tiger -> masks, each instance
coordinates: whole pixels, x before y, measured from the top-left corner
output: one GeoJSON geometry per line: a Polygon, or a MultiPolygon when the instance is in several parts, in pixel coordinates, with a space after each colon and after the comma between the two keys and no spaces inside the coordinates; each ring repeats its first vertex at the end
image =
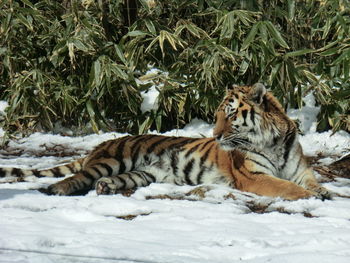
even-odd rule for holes
{"type": "Polygon", "coordinates": [[[245,192],[253,193],[260,196],[279,197],[288,200],[294,200],[313,197],[323,199],[331,199],[332,193],[325,188],[318,184],[312,169],[308,164],[298,140],[298,130],[296,125],[286,114],[281,104],[263,84],[258,83],[244,86],[232,85],[226,89],[226,93],[215,114],[213,136],[208,138],[177,137],[149,134],[127,136],[106,141],[97,146],[90,154],[69,164],[44,170],[27,170],[15,168],[0,168],[0,177],[14,177],[21,181],[29,176],[42,177],[64,177],[68,175],[73,175],[39,190],[47,195],[69,195],[84,194],[94,189],[98,195],[110,195],[147,186],[153,183],[167,183],[179,185],[224,185],[245,192]]]}

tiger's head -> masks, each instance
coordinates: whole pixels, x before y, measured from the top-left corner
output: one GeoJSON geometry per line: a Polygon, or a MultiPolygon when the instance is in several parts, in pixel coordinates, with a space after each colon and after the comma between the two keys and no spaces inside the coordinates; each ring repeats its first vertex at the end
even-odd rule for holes
{"type": "Polygon", "coordinates": [[[234,85],[227,90],[225,97],[219,106],[215,116],[216,118],[214,132],[214,136],[221,147],[225,150],[231,150],[235,149],[248,150],[252,148],[264,148],[267,146],[272,146],[281,140],[282,137],[292,132],[296,133],[296,127],[293,121],[290,120],[285,113],[283,108],[276,98],[269,92],[267,92],[265,87],[262,83],[258,83],[251,86],[238,86],[234,85]]]}

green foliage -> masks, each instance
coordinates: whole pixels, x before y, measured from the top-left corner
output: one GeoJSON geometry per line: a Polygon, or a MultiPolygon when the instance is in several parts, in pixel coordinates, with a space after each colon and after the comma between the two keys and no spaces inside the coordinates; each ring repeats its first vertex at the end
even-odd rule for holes
{"type": "Polygon", "coordinates": [[[190,0],[123,0],[82,1],[26,0],[9,0],[0,2],[0,98],[10,103],[5,124],[9,130],[52,130],[58,121],[65,126],[76,126],[84,133],[87,122],[95,132],[101,129],[137,133],[142,133],[150,129],[165,130],[182,126],[196,116],[210,122],[227,84],[251,84],[259,81],[267,84],[286,107],[302,107],[302,96],[313,90],[321,109],[319,129],[350,129],[350,33],[350,4],[347,0],[311,1],[275,0],[271,1],[251,0],[244,1],[190,0]],[[159,84],[158,108],[144,113],[139,109],[142,101],[140,91],[147,91],[152,84],[159,84]],[[151,66],[164,73],[152,76],[152,82],[139,81],[151,66]]]}

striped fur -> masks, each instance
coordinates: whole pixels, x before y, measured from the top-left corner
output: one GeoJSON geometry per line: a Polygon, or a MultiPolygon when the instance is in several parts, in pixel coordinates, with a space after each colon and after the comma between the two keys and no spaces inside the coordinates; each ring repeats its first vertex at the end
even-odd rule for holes
{"type": "Polygon", "coordinates": [[[151,135],[128,136],[104,142],[95,148],[87,157],[67,165],[42,171],[34,170],[22,170],[14,168],[0,168],[0,177],[12,176],[22,178],[31,175],[37,176],[62,177],[68,174],[75,174],[41,191],[48,194],[69,195],[86,192],[95,188],[98,194],[112,194],[122,191],[148,185],[153,182],[165,182],[179,185],[222,184],[241,190],[274,197],[278,196],[292,200],[314,196],[322,198],[329,198],[331,194],[327,190],[318,185],[310,169],[307,165],[297,138],[296,125],[287,117],[278,101],[270,93],[266,93],[265,87],[261,84],[257,84],[251,87],[234,87],[228,91],[216,114],[216,126],[214,132],[214,138],[194,138],[151,135]]]}

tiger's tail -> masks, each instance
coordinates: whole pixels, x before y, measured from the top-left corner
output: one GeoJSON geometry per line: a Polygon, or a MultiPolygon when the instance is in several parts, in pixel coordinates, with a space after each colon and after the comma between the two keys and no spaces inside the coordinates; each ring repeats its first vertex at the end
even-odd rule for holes
{"type": "Polygon", "coordinates": [[[85,158],[80,158],[70,163],[48,169],[41,170],[33,169],[8,168],[4,167],[0,167],[0,178],[14,177],[18,181],[25,178],[25,177],[32,176],[39,177],[37,178],[44,177],[54,177],[56,178],[63,177],[68,174],[74,174],[82,170],[82,165],[85,158]]]}

